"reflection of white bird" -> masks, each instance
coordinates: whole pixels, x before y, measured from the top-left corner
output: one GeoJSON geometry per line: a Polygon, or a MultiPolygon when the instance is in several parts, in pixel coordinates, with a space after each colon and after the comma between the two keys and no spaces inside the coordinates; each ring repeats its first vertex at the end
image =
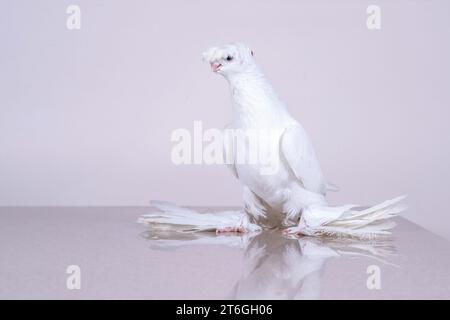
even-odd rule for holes
{"type": "Polygon", "coordinates": [[[264,232],[253,238],[245,249],[244,261],[242,274],[230,294],[230,299],[320,299],[321,285],[321,276],[326,261],[331,258],[340,256],[335,251],[325,246],[317,245],[305,236],[298,239],[288,239],[281,237],[275,232],[264,232]]]}
{"type": "Polygon", "coordinates": [[[393,254],[394,249],[389,242],[369,243],[359,242],[353,247],[355,240],[341,240],[329,241],[308,237],[301,237],[297,239],[286,239],[281,237],[276,233],[270,231],[261,233],[250,241],[245,249],[245,253],[243,271],[240,278],[231,293],[231,299],[317,299],[321,297],[322,281],[323,272],[327,261],[332,258],[337,258],[346,256],[367,258],[389,264],[385,259],[393,254]]]}
{"type": "Polygon", "coordinates": [[[322,279],[326,263],[330,259],[344,257],[359,257],[365,259],[373,259],[378,262],[391,265],[387,260],[394,254],[395,249],[389,241],[369,242],[364,242],[348,239],[333,240],[307,237],[301,237],[294,239],[286,239],[271,231],[261,233],[250,240],[245,250],[243,271],[240,278],[231,293],[231,298],[236,299],[317,299],[321,297],[322,279]]]}
{"type": "MultiPolygon", "coordinates": [[[[256,225],[264,227],[284,227],[287,234],[328,235],[345,235],[357,237],[368,237],[387,234],[394,224],[385,220],[405,209],[397,205],[402,197],[387,201],[372,207],[363,208],[350,205],[335,207],[328,206],[325,197],[327,191],[337,189],[331,184],[326,182],[311,142],[302,126],[290,114],[255,62],[252,51],[245,44],[238,43],[211,48],[203,54],[204,59],[210,63],[213,72],[223,75],[229,83],[233,102],[233,112],[232,121],[228,129],[245,131],[252,130],[271,133],[259,136],[259,143],[275,155],[276,170],[269,174],[264,172],[266,163],[236,161],[239,155],[234,138],[225,136],[225,151],[227,159],[232,159],[229,165],[233,173],[243,185],[245,216],[233,215],[232,224],[223,224],[219,217],[207,220],[220,231],[248,231],[249,227],[256,225]]],[[[174,209],[169,213],[158,205],[167,214],[149,215],[142,221],[199,226],[195,221],[187,222],[190,214],[174,217],[174,209]]],[[[259,153],[254,144],[246,143],[244,149],[245,154],[259,153]]]]}
{"type": "Polygon", "coordinates": [[[326,239],[307,237],[301,237],[289,239],[272,230],[255,233],[248,233],[240,235],[224,234],[216,235],[209,233],[180,233],[155,231],[150,230],[143,235],[149,239],[151,249],[168,250],[197,245],[203,246],[208,245],[228,246],[243,249],[245,253],[241,275],[229,295],[230,299],[316,299],[321,297],[322,275],[327,261],[332,258],[347,257],[357,257],[371,259],[386,264],[392,264],[387,261],[394,253],[395,249],[390,241],[367,242],[351,239],[326,239]]]}

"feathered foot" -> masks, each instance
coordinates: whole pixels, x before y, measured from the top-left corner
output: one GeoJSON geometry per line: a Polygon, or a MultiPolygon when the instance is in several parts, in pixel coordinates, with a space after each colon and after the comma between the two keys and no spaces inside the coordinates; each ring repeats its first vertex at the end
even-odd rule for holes
{"type": "Polygon", "coordinates": [[[348,237],[366,239],[389,235],[391,229],[395,226],[395,222],[389,220],[405,209],[407,206],[399,204],[406,196],[402,196],[371,207],[360,207],[353,205],[348,205],[336,207],[312,206],[304,210],[298,226],[286,229],[282,232],[287,236],[297,235],[318,236],[348,237]]]}
{"type": "Polygon", "coordinates": [[[191,209],[181,207],[167,202],[157,201],[152,201],[151,204],[161,211],[143,215],[139,218],[138,222],[149,225],[154,230],[163,230],[183,233],[200,232],[214,232],[218,233],[231,232],[237,232],[241,233],[261,231],[260,227],[250,222],[246,214],[242,211],[233,211],[207,212],[201,213],[191,209]]]}

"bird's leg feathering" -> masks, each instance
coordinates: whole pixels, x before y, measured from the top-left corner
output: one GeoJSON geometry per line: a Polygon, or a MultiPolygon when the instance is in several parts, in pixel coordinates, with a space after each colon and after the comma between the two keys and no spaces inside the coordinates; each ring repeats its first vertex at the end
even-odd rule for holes
{"type": "Polygon", "coordinates": [[[171,231],[184,233],[199,232],[239,232],[243,233],[248,232],[256,232],[261,230],[260,227],[250,222],[245,212],[238,210],[232,210],[216,212],[206,212],[202,213],[188,208],[180,207],[172,203],[161,201],[152,201],[151,205],[161,211],[142,215],[137,222],[149,225],[153,231],[171,231]]]}
{"type": "Polygon", "coordinates": [[[336,207],[322,206],[312,206],[307,208],[302,215],[298,226],[287,229],[283,232],[287,235],[328,236],[341,237],[348,237],[364,239],[377,238],[375,237],[390,235],[390,230],[396,225],[391,219],[407,207],[399,203],[406,197],[402,196],[391,200],[386,201],[374,206],[368,207],[360,207],[353,205],[348,205],[336,207]]]}

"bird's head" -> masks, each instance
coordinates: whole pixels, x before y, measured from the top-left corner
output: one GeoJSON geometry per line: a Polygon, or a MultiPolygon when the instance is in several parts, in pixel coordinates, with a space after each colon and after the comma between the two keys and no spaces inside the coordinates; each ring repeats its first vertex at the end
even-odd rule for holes
{"type": "Polygon", "coordinates": [[[235,74],[250,72],[255,69],[255,63],[252,50],[246,45],[242,43],[232,43],[226,45],[210,48],[203,53],[203,60],[210,63],[212,71],[220,74],[226,77],[235,74]]]}

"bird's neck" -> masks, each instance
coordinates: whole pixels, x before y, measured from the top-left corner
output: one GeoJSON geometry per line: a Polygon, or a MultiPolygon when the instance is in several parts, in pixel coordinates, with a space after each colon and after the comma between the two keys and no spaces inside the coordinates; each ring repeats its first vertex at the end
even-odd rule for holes
{"type": "Polygon", "coordinates": [[[238,73],[226,76],[230,86],[233,103],[232,120],[234,125],[241,127],[247,127],[276,126],[279,121],[281,121],[289,116],[284,104],[281,102],[272,86],[261,71],[257,67],[248,72],[238,73]]]}

